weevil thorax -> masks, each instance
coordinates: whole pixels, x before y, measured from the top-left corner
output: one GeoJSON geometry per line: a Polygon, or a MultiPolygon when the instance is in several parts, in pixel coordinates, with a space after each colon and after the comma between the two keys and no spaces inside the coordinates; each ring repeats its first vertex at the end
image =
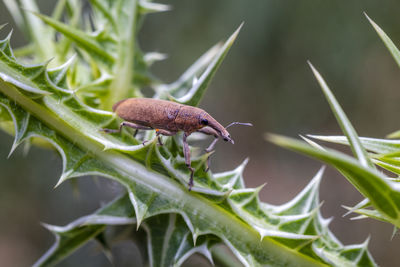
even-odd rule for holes
{"type": "Polygon", "coordinates": [[[205,111],[199,108],[185,105],[182,105],[178,112],[177,116],[175,118],[174,123],[178,129],[183,131],[188,134],[189,134],[196,131],[205,126],[200,123],[200,119],[202,115],[205,111]]]}
{"type": "Polygon", "coordinates": [[[234,142],[229,133],[221,124],[210,115],[208,113],[204,112],[200,118],[200,122],[202,125],[210,127],[217,131],[224,141],[228,141],[232,143],[233,144],[234,142]]]}

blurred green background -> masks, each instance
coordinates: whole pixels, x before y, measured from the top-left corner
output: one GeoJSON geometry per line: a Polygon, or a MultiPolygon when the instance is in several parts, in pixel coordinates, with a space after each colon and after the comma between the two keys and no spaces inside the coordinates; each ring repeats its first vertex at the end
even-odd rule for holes
{"type": "MultiPolygon", "coordinates": [[[[380,138],[400,128],[398,124],[400,71],[387,50],[364,16],[364,11],[384,29],[396,44],[400,44],[399,1],[354,0],[350,1],[283,0],[255,0],[251,1],[227,0],[177,0],[163,2],[173,5],[173,11],[148,16],[140,34],[140,44],[143,50],[168,53],[168,59],[153,66],[153,72],[167,82],[172,82],[199,56],[218,41],[224,40],[244,21],[244,26],[238,38],[212,83],[201,106],[225,125],[232,121],[253,122],[253,128],[237,127],[230,131],[236,142],[234,146],[220,142],[212,159],[212,171],[230,170],[247,158],[251,158],[244,175],[247,186],[254,187],[267,183],[262,192],[262,200],[274,204],[284,203],[293,197],[306,185],[322,165],[318,162],[274,146],[263,139],[265,131],[294,136],[301,134],[342,134],[306,62],[310,60],[325,78],[360,135],[380,138]]],[[[51,234],[41,226],[40,222],[63,225],[80,216],[90,213],[118,194],[122,189],[116,184],[101,178],[83,178],[78,180],[79,194],[75,194],[70,184],[66,183],[53,190],[61,170],[61,161],[55,152],[34,148],[24,157],[22,147],[7,160],[7,156],[12,144],[12,137],[0,132],[0,266],[26,266],[31,264],[54,243],[51,234]]],[[[322,212],[325,217],[335,217],[330,228],[344,244],[361,243],[370,235],[370,250],[379,266],[395,266],[399,259],[397,252],[400,242],[398,235],[391,240],[393,226],[370,220],[354,221],[341,217],[345,212],[341,205],[351,206],[363,199],[341,175],[328,167],[321,184],[320,197],[323,202],[322,212]]],[[[95,245],[90,244],[59,265],[62,266],[110,266],[95,245]]],[[[130,266],[137,258],[137,248],[133,245],[114,249],[119,266],[130,266]]],[[[14,25],[4,6],[0,2],[0,24],[10,23],[1,34],[3,38],[14,25]]],[[[38,1],[41,10],[48,14],[52,9],[53,1],[38,1]]],[[[12,40],[14,48],[26,42],[17,29],[12,40]]],[[[190,265],[201,264],[195,258],[190,265]]]]}

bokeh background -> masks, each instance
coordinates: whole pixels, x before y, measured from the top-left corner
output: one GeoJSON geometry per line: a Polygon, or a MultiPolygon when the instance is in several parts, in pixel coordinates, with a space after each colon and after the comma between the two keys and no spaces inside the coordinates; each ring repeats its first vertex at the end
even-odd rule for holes
{"type": "MultiPolygon", "coordinates": [[[[395,43],[400,44],[399,1],[354,0],[350,1],[288,0],[255,0],[251,1],[229,0],[172,0],[163,2],[173,5],[173,11],[148,16],[140,35],[140,44],[143,50],[168,53],[168,59],[153,66],[153,72],[167,82],[172,82],[199,56],[218,41],[224,40],[244,21],[244,27],[212,83],[201,105],[205,109],[224,124],[234,121],[251,121],[255,126],[251,128],[241,127],[232,128],[231,133],[236,142],[234,146],[220,142],[213,158],[212,167],[215,172],[232,169],[249,156],[250,160],[245,172],[246,186],[254,187],[267,183],[261,193],[262,200],[274,204],[281,204],[291,199],[307,184],[321,166],[319,162],[274,146],[263,139],[264,133],[271,132],[292,136],[300,134],[341,134],[340,130],[306,62],[310,60],[325,78],[360,135],[372,137],[381,137],[400,128],[398,122],[400,91],[400,71],[364,15],[364,11],[386,31],[395,43]]],[[[118,194],[121,189],[118,185],[100,178],[78,179],[79,193],[75,193],[68,182],[53,190],[61,170],[61,161],[55,152],[34,148],[25,156],[21,148],[7,160],[7,156],[12,143],[12,137],[0,132],[0,266],[29,266],[54,242],[51,234],[41,226],[40,222],[63,225],[80,216],[90,213],[118,194]]],[[[372,220],[352,221],[341,216],[346,212],[340,205],[354,206],[362,198],[343,177],[331,168],[327,168],[321,186],[320,197],[323,202],[322,211],[324,217],[335,217],[330,228],[344,244],[361,243],[370,236],[370,250],[379,266],[395,266],[399,259],[400,236],[396,235],[391,241],[393,226],[372,220]]],[[[63,262],[59,266],[111,266],[95,245],[90,244],[63,262]]],[[[115,250],[120,259],[119,266],[130,266],[137,249],[132,244],[115,250]]],[[[4,6],[0,2],[0,24],[10,23],[0,34],[3,38],[14,25],[4,6]]],[[[48,14],[52,9],[53,1],[38,0],[41,10],[48,14]]],[[[12,38],[13,47],[22,45],[25,40],[17,29],[12,38]]],[[[199,265],[202,260],[192,259],[191,266],[199,265]]]]}

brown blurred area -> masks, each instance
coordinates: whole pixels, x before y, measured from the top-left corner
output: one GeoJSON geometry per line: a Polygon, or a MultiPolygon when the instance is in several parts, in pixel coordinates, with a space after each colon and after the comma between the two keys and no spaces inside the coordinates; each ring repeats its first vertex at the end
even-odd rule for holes
{"type": "MultiPolygon", "coordinates": [[[[212,159],[213,172],[232,169],[246,158],[251,158],[244,173],[247,187],[255,187],[267,183],[261,194],[262,200],[274,204],[281,204],[291,199],[307,184],[322,165],[321,163],[275,146],[263,140],[264,133],[272,132],[296,137],[300,134],[342,134],[306,62],[309,59],[322,74],[360,135],[380,138],[400,128],[398,124],[400,71],[387,50],[364,16],[364,11],[383,28],[396,44],[400,44],[399,2],[364,0],[343,1],[287,0],[258,0],[250,1],[228,0],[177,0],[164,2],[172,5],[173,11],[148,16],[140,34],[140,45],[144,51],[156,51],[169,54],[168,59],[153,66],[153,72],[167,82],[172,82],[205,51],[220,40],[224,40],[244,21],[244,27],[213,81],[201,105],[207,111],[224,124],[234,121],[252,122],[254,127],[232,127],[230,131],[236,145],[219,143],[212,159]]],[[[103,179],[82,178],[78,180],[79,194],[75,194],[72,186],[68,182],[53,190],[61,170],[61,161],[55,152],[34,148],[24,157],[20,147],[8,160],[7,156],[12,144],[12,137],[0,132],[0,266],[24,266],[32,264],[54,242],[51,234],[41,226],[40,222],[63,225],[80,216],[90,213],[118,194],[120,187],[114,183],[103,179]]],[[[342,216],[345,212],[341,205],[352,206],[363,198],[339,173],[328,167],[321,184],[320,197],[323,202],[322,211],[324,217],[332,217],[331,230],[345,244],[361,243],[370,235],[370,250],[379,266],[395,266],[399,259],[397,252],[400,242],[398,235],[391,240],[393,226],[368,219],[355,222],[342,216]]],[[[90,244],[63,262],[59,266],[110,266],[94,244],[90,244]]],[[[3,38],[14,25],[4,6],[0,3],[0,24],[10,23],[0,34],[3,38]]],[[[16,29],[11,43],[15,48],[25,42],[16,29]]],[[[41,9],[48,13],[53,1],[38,1],[41,9]]],[[[134,257],[128,251],[138,251],[132,246],[131,250],[119,250],[116,255],[134,257]]],[[[116,266],[131,266],[126,259],[116,266]]]]}

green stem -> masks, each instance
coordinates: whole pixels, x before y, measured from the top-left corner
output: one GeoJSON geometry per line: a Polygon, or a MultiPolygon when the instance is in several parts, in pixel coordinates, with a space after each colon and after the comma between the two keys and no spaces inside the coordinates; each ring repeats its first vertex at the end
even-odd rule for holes
{"type": "Polygon", "coordinates": [[[222,245],[215,245],[211,250],[215,264],[218,266],[225,267],[243,267],[243,265],[235,258],[234,258],[232,253],[227,250],[229,249],[222,245]]]}

